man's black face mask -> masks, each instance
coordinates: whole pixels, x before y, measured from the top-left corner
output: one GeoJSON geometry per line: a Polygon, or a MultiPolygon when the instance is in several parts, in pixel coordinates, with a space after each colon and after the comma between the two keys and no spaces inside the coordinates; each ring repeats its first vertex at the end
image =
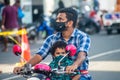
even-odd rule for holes
{"type": "Polygon", "coordinates": [[[65,27],[66,22],[55,22],[55,27],[54,28],[57,32],[61,32],[66,30],[66,25],[65,27]]]}

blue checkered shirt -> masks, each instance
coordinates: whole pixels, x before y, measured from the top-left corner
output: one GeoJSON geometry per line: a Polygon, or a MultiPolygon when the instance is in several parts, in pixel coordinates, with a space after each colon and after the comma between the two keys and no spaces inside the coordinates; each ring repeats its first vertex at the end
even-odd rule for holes
{"type": "MultiPolygon", "coordinates": [[[[77,47],[77,51],[76,55],[71,59],[75,60],[78,54],[78,53],[82,51],[86,53],[86,57],[82,64],[83,65],[81,65],[77,68],[80,70],[87,70],[88,68],[89,61],[88,60],[88,53],[90,46],[90,39],[88,35],[81,31],[75,28],[71,36],[67,42],[67,44],[72,44],[76,46],[77,47]]],[[[49,53],[49,51],[51,47],[55,41],[62,40],[66,42],[64,38],[62,36],[60,32],[57,33],[50,36],[46,39],[41,47],[38,51],[37,54],[41,55],[43,58],[44,59],[49,53]]]]}

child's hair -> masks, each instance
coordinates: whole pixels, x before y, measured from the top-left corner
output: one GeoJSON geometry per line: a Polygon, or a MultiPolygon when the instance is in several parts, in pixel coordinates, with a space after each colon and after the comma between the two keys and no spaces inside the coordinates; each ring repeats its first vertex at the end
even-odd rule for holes
{"type": "Polygon", "coordinates": [[[50,51],[52,55],[53,56],[54,56],[55,50],[58,48],[65,49],[67,45],[67,43],[63,41],[56,41],[52,46],[50,51]]]}

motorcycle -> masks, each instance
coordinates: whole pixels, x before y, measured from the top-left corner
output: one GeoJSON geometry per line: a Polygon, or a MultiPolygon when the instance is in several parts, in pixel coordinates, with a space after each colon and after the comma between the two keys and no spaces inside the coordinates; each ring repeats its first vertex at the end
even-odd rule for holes
{"type": "Polygon", "coordinates": [[[54,32],[53,28],[48,25],[46,20],[42,21],[42,22],[38,27],[37,25],[36,31],[38,39],[41,34],[42,39],[43,38],[44,39],[48,37],[48,36],[53,34],[54,32]],[[42,33],[40,33],[40,32],[41,32],[42,33]]]}
{"type": "Polygon", "coordinates": [[[42,15],[43,19],[42,20],[42,17],[40,21],[29,24],[24,25],[26,29],[28,34],[28,38],[29,40],[33,40],[41,38],[44,39],[48,37],[48,36],[53,34],[54,33],[54,29],[50,26],[49,26],[48,22],[49,22],[44,15],[43,17],[42,15]],[[45,19],[44,20],[44,18],[45,18],[45,19]]]}
{"type": "Polygon", "coordinates": [[[23,25],[27,32],[28,39],[31,40],[35,40],[36,36],[36,23],[28,23],[30,24],[25,24],[23,25]]]}
{"type": "Polygon", "coordinates": [[[100,31],[100,24],[93,19],[88,16],[86,16],[86,15],[82,13],[80,18],[79,19],[78,25],[78,29],[83,30],[81,31],[85,32],[89,34],[93,34],[101,32],[100,31]]]}
{"type": "MultiPolygon", "coordinates": [[[[35,65],[34,68],[30,65],[32,64],[25,64],[23,68],[20,72],[20,73],[17,74],[24,76],[23,77],[28,79],[26,80],[52,80],[52,74],[56,74],[59,75],[63,74],[67,74],[65,70],[65,67],[64,67],[60,65],[62,60],[68,55],[71,57],[75,55],[76,51],[76,47],[73,45],[68,45],[66,48],[67,52],[68,51],[66,55],[61,58],[58,63],[58,68],[51,69],[51,67],[50,66],[46,64],[42,64],[40,63],[35,65]]],[[[14,45],[13,48],[13,52],[16,56],[20,56],[21,55],[21,51],[22,51],[20,46],[16,45],[14,45]]],[[[80,71],[77,70],[74,71],[70,73],[73,74],[78,74],[76,73],[80,71]]]]}

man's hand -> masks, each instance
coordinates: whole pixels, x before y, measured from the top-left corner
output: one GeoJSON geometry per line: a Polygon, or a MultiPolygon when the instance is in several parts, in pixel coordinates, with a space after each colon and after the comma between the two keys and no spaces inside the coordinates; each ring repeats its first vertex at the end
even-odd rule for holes
{"type": "Polygon", "coordinates": [[[5,26],[3,25],[1,25],[2,32],[3,31],[5,30],[5,26]]]}
{"type": "Polygon", "coordinates": [[[70,73],[75,71],[76,70],[78,66],[73,64],[74,65],[68,66],[66,68],[66,73],[70,73]]]}
{"type": "Polygon", "coordinates": [[[15,67],[13,71],[14,74],[16,74],[20,73],[23,68],[24,67],[15,67]]]}
{"type": "MultiPolygon", "coordinates": [[[[37,64],[42,60],[42,56],[41,56],[37,54],[31,58],[26,64],[31,64],[31,66],[33,66],[37,64]]],[[[13,71],[14,75],[15,74],[21,73],[19,72],[25,67],[15,67],[13,71]]]]}
{"type": "Polygon", "coordinates": [[[66,68],[66,72],[69,73],[70,73],[74,71],[76,70],[74,69],[77,69],[82,63],[85,59],[86,55],[86,53],[84,52],[80,52],[78,55],[77,59],[76,60],[71,66],[67,66],[66,68]]]}

